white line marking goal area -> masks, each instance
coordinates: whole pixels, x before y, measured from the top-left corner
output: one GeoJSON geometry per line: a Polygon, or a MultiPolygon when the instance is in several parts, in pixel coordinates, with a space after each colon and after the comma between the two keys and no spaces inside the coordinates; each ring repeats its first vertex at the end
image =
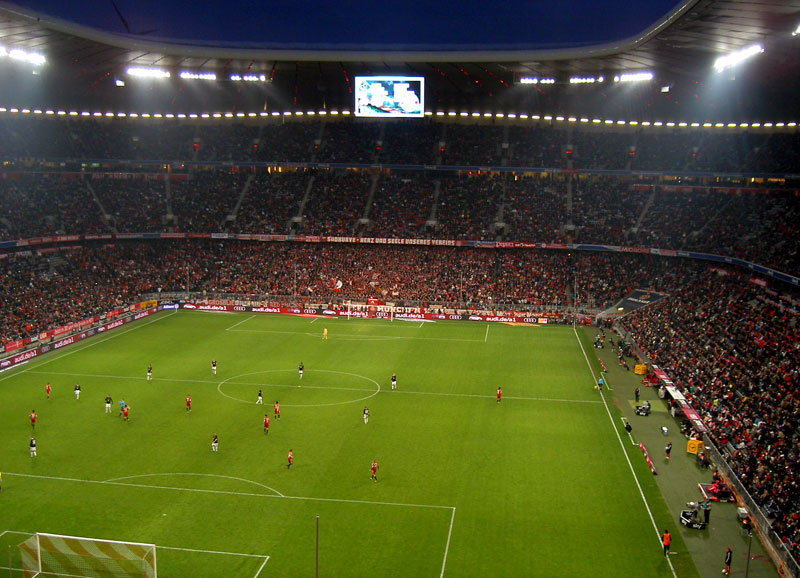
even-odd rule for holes
{"type": "MultiPolygon", "coordinates": [[[[185,552],[192,554],[205,555],[226,556],[242,558],[252,558],[258,566],[252,578],[259,578],[270,557],[271,556],[260,554],[254,554],[203,549],[188,548],[155,544],[156,551],[163,550],[167,550],[185,552]]],[[[5,530],[0,533],[0,540],[6,536],[10,536],[19,537],[12,540],[15,542],[21,542],[36,534],[33,532],[29,532],[13,530],[5,530]]],[[[15,572],[23,572],[23,568],[17,568],[5,566],[0,566],[0,570],[7,570],[15,572]]],[[[3,540],[5,543],[9,540],[3,540]]]]}

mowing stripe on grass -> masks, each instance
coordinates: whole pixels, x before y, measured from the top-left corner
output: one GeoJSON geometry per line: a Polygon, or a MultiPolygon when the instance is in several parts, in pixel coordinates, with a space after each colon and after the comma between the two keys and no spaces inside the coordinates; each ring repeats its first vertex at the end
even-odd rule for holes
{"type": "MultiPolygon", "coordinates": [[[[615,426],[613,418],[602,390],[598,390],[615,434],[618,440],[619,444],[644,504],[656,535],[659,545],[661,544],[661,535],[646,497],[634,470],[627,452],[624,447],[624,444],[618,430],[615,426]]],[[[574,325],[573,330],[577,340],[593,379],[593,383],[597,383],[597,377],[587,355],[580,338],[574,325]]],[[[678,578],[671,560],[667,556],[667,561],[674,578],[678,578]]]]}

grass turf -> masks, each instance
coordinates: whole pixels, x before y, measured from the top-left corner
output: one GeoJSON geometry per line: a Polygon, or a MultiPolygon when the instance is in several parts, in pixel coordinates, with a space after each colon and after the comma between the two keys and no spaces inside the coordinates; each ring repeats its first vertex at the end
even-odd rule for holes
{"type": "Polygon", "coordinates": [[[331,576],[621,576],[697,576],[691,557],[674,555],[670,566],[661,552],[659,534],[666,527],[672,528],[674,551],[682,549],[679,536],[638,450],[617,437],[618,414],[598,393],[578,340],[586,337],[569,327],[530,327],[458,322],[423,323],[182,312],[161,314],[45,356],[0,376],[0,465],[4,471],[0,547],[19,543],[34,531],[156,543],[161,576],[312,576],[315,564],[315,517],[319,514],[319,572],[331,576]],[[38,458],[29,458],[30,410],[37,410],[38,458]],[[264,436],[261,420],[279,399],[282,415],[264,436]],[[132,406],[128,423],[118,416],[119,398],[132,406]],[[370,480],[369,465],[374,458],[380,465],[377,484],[370,480]],[[111,416],[103,413],[106,394],[115,399],[111,416]],[[219,453],[210,452],[211,435],[219,433],[219,453]],[[80,402],[72,396],[75,382],[83,387],[80,402]],[[264,406],[254,405],[259,387],[264,391],[264,406]],[[44,383],[53,385],[52,400],[45,400],[44,383]],[[398,390],[390,391],[391,373],[398,374],[398,390]],[[294,449],[294,466],[286,468],[288,449],[294,449]],[[153,381],[145,381],[146,365],[153,364],[153,381]],[[185,411],[184,396],[194,399],[191,414],[185,411]],[[495,402],[496,386],[503,386],[503,402],[495,402]],[[363,406],[370,408],[370,422],[362,423],[363,406]],[[211,375],[211,359],[218,360],[218,375],[211,375]],[[306,370],[301,381],[296,368],[302,360],[306,370]]]}

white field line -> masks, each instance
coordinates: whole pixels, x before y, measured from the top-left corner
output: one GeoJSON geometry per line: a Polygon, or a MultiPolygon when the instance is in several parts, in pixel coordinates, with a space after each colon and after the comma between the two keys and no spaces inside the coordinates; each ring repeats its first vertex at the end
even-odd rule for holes
{"type": "Polygon", "coordinates": [[[6,476],[90,484],[119,486],[161,490],[180,491],[221,495],[226,495],[275,499],[345,503],[431,509],[452,509],[452,506],[375,501],[297,496],[218,490],[190,488],[171,486],[162,486],[114,481],[108,481],[52,476],[6,472],[6,476]]]}
{"type": "MultiPolygon", "coordinates": [[[[630,432],[626,432],[631,440],[632,445],[638,445],[633,439],[632,435],[630,432]]],[[[623,427],[627,422],[625,418],[624,417],[620,417],[620,418],[623,423],[623,427]]]]}
{"type": "Polygon", "coordinates": [[[311,324],[316,323],[314,322],[318,321],[319,318],[317,317],[313,319],[310,323],[311,324]]]}
{"type": "MultiPolygon", "coordinates": [[[[264,559],[253,578],[257,578],[270,557],[267,555],[261,555],[233,552],[186,548],[156,545],[157,549],[180,551],[208,554],[233,556],[264,559]]],[[[0,533],[1,538],[5,533],[27,536],[34,536],[33,532],[24,532],[9,530],[0,533]]],[[[0,567],[0,569],[6,570],[23,571],[23,569],[0,567]]]]}
{"type": "MultiPolygon", "coordinates": [[[[600,391],[600,396],[602,400],[613,429],[628,465],[633,478],[646,509],[659,544],[661,546],[661,535],[640,483],[635,472],[618,430],[614,424],[612,415],[602,391],[600,391]]],[[[573,330],[593,379],[593,383],[597,384],[597,378],[575,327],[573,325],[573,330]]],[[[669,557],[666,558],[674,578],[677,578],[677,574],[669,557]]]]}
{"type": "MultiPolygon", "coordinates": [[[[113,332],[107,337],[103,339],[90,339],[88,344],[84,346],[78,344],[75,348],[71,348],[63,353],[52,353],[43,358],[36,358],[36,363],[34,367],[38,367],[61,359],[65,357],[82,351],[86,349],[123,335],[140,328],[172,316],[176,312],[172,312],[162,316],[158,316],[154,319],[140,323],[134,323],[132,327],[115,332],[113,332]]],[[[17,374],[13,374],[0,378],[0,382],[17,374]]],[[[31,371],[27,369],[20,372],[22,373],[31,371]]]]}
{"type": "MultiPolygon", "coordinates": [[[[320,386],[315,386],[291,384],[272,384],[228,381],[224,385],[244,385],[256,387],[270,387],[335,390],[346,391],[360,391],[371,392],[375,389],[320,386]]],[[[413,391],[397,389],[398,390],[382,390],[378,393],[393,395],[398,394],[455,397],[483,398],[495,399],[495,395],[471,394],[461,393],[413,391]]],[[[511,396],[503,394],[504,399],[509,399],[527,401],[600,404],[600,400],[587,400],[535,397],[511,396]]],[[[62,375],[91,378],[136,380],[145,380],[145,377],[134,377],[97,374],[88,374],[64,372],[46,372],[33,371],[29,373],[53,375],[62,375]]],[[[219,385],[219,381],[164,378],[159,379],[160,382],[193,383],[219,385]]]]}
{"type": "MultiPolygon", "coordinates": [[[[448,554],[456,507],[450,506],[360,500],[277,495],[215,490],[206,490],[191,488],[170,487],[127,483],[112,481],[84,480],[72,478],[26,474],[20,474],[7,472],[5,475],[29,478],[94,484],[124,486],[149,489],[180,491],[214,494],[235,495],[239,496],[308,501],[314,501],[398,507],[404,507],[430,509],[451,510],[451,517],[440,578],[444,576],[445,567],[448,554]]],[[[180,548],[170,548],[162,546],[156,546],[160,548],[182,550],[193,552],[203,552],[264,558],[264,562],[253,577],[258,578],[270,556],[262,556],[201,550],[195,550],[180,548]]]]}
{"type": "Polygon", "coordinates": [[[189,477],[193,476],[200,477],[211,477],[235,480],[258,486],[271,491],[281,497],[285,497],[282,493],[270,487],[260,483],[242,478],[230,476],[204,473],[176,473],[173,472],[169,473],[142,474],[138,475],[121,477],[105,480],[111,482],[147,477],[170,476],[182,476],[189,477]]]}
{"type": "Polygon", "coordinates": [[[264,560],[260,567],[258,569],[256,573],[253,578],[258,578],[261,573],[261,572],[268,561],[270,556],[266,556],[264,560]]]}
{"type": "Polygon", "coordinates": [[[484,341],[485,343],[488,342],[489,325],[487,322],[485,336],[484,341]]]}
{"type": "MultiPolygon", "coordinates": [[[[481,343],[485,341],[478,339],[446,338],[411,336],[387,336],[373,335],[347,334],[337,333],[336,339],[348,339],[368,341],[376,341],[401,339],[431,340],[436,341],[457,342],[481,343]]],[[[236,329],[231,332],[269,333],[299,335],[306,335],[312,337],[321,337],[315,333],[296,331],[266,330],[236,329]]]]}
{"type": "Polygon", "coordinates": [[[238,326],[246,322],[255,317],[257,316],[253,315],[252,315],[244,319],[225,329],[227,331],[229,331],[238,326]]]}
{"type": "Polygon", "coordinates": [[[445,571],[446,564],[452,533],[456,508],[454,507],[452,508],[451,519],[447,539],[441,571],[440,578],[443,578],[445,571]]]}
{"type": "Polygon", "coordinates": [[[245,557],[258,558],[269,558],[269,556],[233,552],[219,551],[200,549],[195,549],[164,546],[156,545],[156,549],[162,549],[200,553],[245,557]]]}

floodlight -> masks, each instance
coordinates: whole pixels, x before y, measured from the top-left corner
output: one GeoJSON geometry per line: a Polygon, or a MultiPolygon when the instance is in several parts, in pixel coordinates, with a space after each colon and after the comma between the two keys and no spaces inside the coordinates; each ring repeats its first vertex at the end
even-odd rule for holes
{"type": "Polygon", "coordinates": [[[594,77],[590,76],[591,77],[571,77],[569,80],[570,84],[586,84],[601,83],[605,80],[603,76],[598,77],[594,77]]]}
{"type": "Polygon", "coordinates": [[[653,73],[648,71],[643,72],[629,73],[623,73],[614,77],[614,82],[640,82],[649,81],[653,79],[654,77],[653,73]]]}
{"type": "Polygon", "coordinates": [[[265,82],[268,80],[264,74],[257,75],[253,74],[246,74],[242,75],[238,74],[232,74],[228,77],[233,81],[258,82],[265,82]]]}
{"type": "Polygon", "coordinates": [[[553,78],[549,78],[527,77],[520,77],[520,84],[553,84],[556,80],[553,78]]]}
{"type": "Polygon", "coordinates": [[[140,67],[129,67],[126,71],[128,75],[136,77],[155,78],[168,78],[171,76],[170,72],[160,68],[140,67]]]}
{"type": "Polygon", "coordinates": [[[115,79],[115,85],[118,87],[125,87],[125,83],[124,81],[119,79],[115,79]]]}
{"type": "Polygon", "coordinates": [[[670,85],[665,85],[661,87],[660,92],[663,93],[669,93],[671,88],[670,85]]]}
{"type": "Polygon", "coordinates": [[[29,52],[19,49],[6,50],[5,48],[0,47],[0,56],[7,56],[12,59],[30,63],[36,66],[39,66],[45,63],[45,57],[41,54],[29,52]]]}
{"type": "Polygon", "coordinates": [[[212,72],[210,73],[198,73],[186,71],[181,71],[179,74],[180,78],[185,79],[191,80],[195,79],[200,80],[216,80],[216,74],[212,72]]]}
{"type": "Polygon", "coordinates": [[[721,72],[728,68],[732,67],[749,58],[757,54],[764,52],[764,48],[759,44],[755,44],[738,51],[732,53],[726,56],[720,57],[715,61],[714,66],[717,72],[721,72]]]}
{"type": "Polygon", "coordinates": [[[792,36],[797,36],[799,33],[800,35],[800,25],[798,25],[798,27],[792,32],[792,36]]]}
{"type": "Polygon", "coordinates": [[[0,46],[0,57],[8,55],[6,49],[2,46],[0,46]]]}

